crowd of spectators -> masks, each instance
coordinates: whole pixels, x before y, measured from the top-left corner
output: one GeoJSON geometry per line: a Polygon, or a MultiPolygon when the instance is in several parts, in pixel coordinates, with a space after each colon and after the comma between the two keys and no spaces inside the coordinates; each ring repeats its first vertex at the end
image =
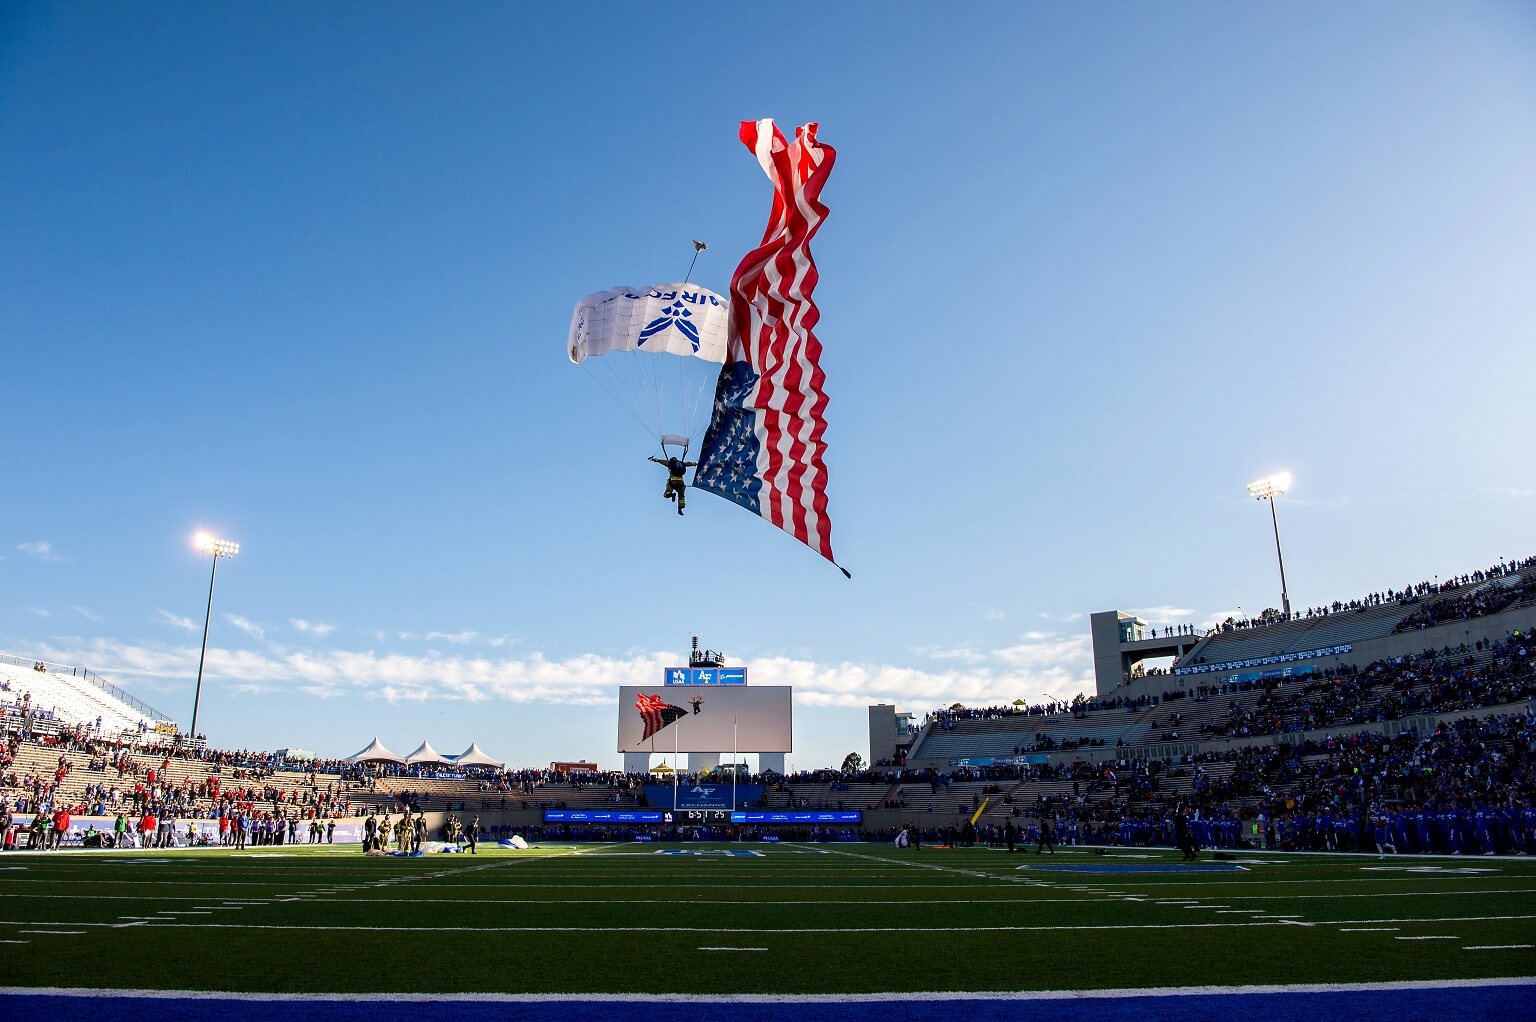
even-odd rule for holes
{"type": "Polygon", "coordinates": [[[1517,580],[1515,584],[1496,587],[1486,587],[1469,593],[1447,596],[1428,603],[1411,613],[1395,626],[1394,632],[1421,630],[1454,621],[1465,621],[1499,612],[1515,604],[1536,600],[1536,572],[1517,580]]]}
{"type": "MultiPolygon", "coordinates": [[[[1485,569],[1451,577],[1445,580],[1424,581],[1398,589],[1389,589],[1373,592],[1356,599],[1293,611],[1288,615],[1278,609],[1267,609],[1260,616],[1249,618],[1229,617],[1210,630],[1208,634],[1277,625],[1299,620],[1307,620],[1347,612],[1358,612],[1395,603],[1407,605],[1431,596],[1454,593],[1458,590],[1514,575],[1536,565],[1536,555],[1522,559],[1497,563],[1485,569]]],[[[1525,580],[1522,585],[1530,588],[1533,580],[1525,580]]],[[[1526,597],[1536,596],[1536,589],[1532,589],[1526,597]]],[[[1492,613],[1501,607],[1481,612],[1492,613]]]]}
{"type": "Polygon", "coordinates": [[[1238,704],[1235,699],[1227,717],[1204,728],[1206,737],[1248,737],[1331,728],[1352,727],[1429,713],[1445,713],[1515,702],[1536,696],[1536,643],[1529,630],[1514,630],[1504,640],[1451,647],[1377,661],[1359,669],[1347,666],[1329,669],[1306,681],[1274,689],[1252,703],[1238,704]]]}

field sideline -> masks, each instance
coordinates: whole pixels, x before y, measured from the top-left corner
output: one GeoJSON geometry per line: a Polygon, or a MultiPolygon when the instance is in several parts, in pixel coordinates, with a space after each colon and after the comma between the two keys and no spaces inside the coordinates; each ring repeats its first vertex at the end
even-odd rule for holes
{"type": "Polygon", "coordinates": [[[902,850],[880,845],[620,845],[551,845],[522,852],[368,858],[352,847],[144,852],[13,854],[0,857],[0,958],[10,998],[45,988],[317,994],[720,995],[896,996],[1071,997],[1108,988],[1120,994],[1187,988],[1392,983],[1409,992],[1434,982],[1536,977],[1536,861],[1474,858],[1320,857],[1254,853],[1186,870],[1169,851],[1064,849],[1055,858],[981,848],[902,850]]]}

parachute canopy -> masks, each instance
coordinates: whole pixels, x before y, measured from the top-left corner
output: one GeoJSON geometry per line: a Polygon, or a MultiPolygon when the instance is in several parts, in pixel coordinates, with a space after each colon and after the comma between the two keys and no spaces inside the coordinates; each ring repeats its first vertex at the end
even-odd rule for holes
{"type": "Polygon", "coordinates": [[[575,305],[565,351],[572,362],[581,365],[661,445],[664,453],[670,445],[686,451],[706,427],[714,386],[727,352],[730,323],[729,301],[706,288],[686,283],[666,283],[644,288],[618,287],[589,295],[575,305]]]}
{"type": "Polygon", "coordinates": [[[576,303],[566,348],[571,361],[579,364],[587,358],[618,351],[661,353],[698,358],[718,364],[724,363],[729,325],[729,303],[717,294],[695,285],[672,283],[645,288],[619,287],[589,295],[576,303]]]}

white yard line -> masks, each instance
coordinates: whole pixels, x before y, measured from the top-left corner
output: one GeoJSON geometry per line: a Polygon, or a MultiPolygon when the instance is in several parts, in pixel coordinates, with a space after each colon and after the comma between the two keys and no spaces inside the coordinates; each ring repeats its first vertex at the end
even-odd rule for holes
{"type": "Polygon", "coordinates": [[[366,1003],[404,1003],[475,1002],[501,1004],[542,1003],[619,1003],[742,1004],[775,1005],[781,1003],[818,1004],[929,1001],[1040,1001],[1224,995],[1375,992],[1481,988],[1507,986],[1536,987],[1536,977],[1316,984],[1163,987],[1033,991],[912,991],[833,994],[592,994],[404,993],[382,994],[370,992],[326,993],[255,992],[234,993],[199,990],[105,990],[100,988],[0,987],[0,996],[62,996],[97,999],[194,1000],[272,1003],[279,1001],[366,1003]]]}

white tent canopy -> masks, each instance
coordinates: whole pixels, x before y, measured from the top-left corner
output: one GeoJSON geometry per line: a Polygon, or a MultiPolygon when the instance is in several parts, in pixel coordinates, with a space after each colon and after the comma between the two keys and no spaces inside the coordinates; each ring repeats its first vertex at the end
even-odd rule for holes
{"type": "Polygon", "coordinates": [[[478,745],[472,742],[469,748],[457,756],[453,758],[454,765],[461,767],[471,767],[475,766],[490,767],[500,769],[504,766],[502,762],[491,757],[479,749],[478,745]]]}
{"type": "Polygon", "coordinates": [[[424,740],[418,748],[405,758],[405,764],[410,765],[420,765],[424,764],[437,765],[451,765],[452,761],[438,753],[431,745],[429,741],[424,740]]]}
{"type": "Polygon", "coordinates": [[[370,744],[362,750],[347,758],[351,762],[384,762],[402,764],[406,761],[387,749],[375,736],[370,744]]]}

